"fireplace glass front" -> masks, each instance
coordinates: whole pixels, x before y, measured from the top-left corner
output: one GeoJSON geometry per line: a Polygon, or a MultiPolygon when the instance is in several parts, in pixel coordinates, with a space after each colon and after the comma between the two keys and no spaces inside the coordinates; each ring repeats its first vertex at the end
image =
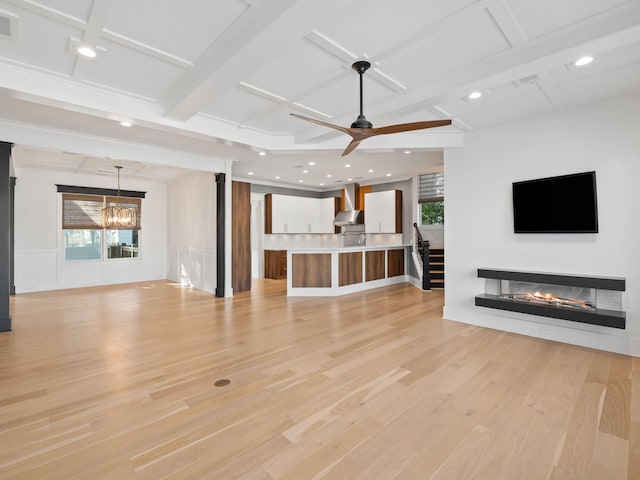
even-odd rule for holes
{"type": "Polygon", "coordinates": [[[592,288],[567,286],[551,284],[492,279],[485,279],[485,293],[496,296],[502,299],[534,304],[591,311],[598,309],[620,310],[622,301],[622,292],[592,288]]]}

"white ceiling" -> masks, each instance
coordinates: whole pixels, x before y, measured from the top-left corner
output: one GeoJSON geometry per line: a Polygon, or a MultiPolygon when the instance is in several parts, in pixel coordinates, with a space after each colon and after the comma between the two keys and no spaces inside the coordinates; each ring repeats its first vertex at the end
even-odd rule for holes
{"type": "MultiPolygon", "coordinates": [[[[135,0],[0,0],[0,119],[156,146],[214,158],[234,159],[233,176],[311,188],[336,188],[341,180],[373,183],[440,169],[443,149],[461,146],[464,132],[640,91],[640,0],[348,0],[135,0]],[[350,139],[343,134],[293,118],[288,113],[297,113],[347,127],[358,115],[358,79],[350,64],[365,57],[374,64],[365,76],[365,113],[374,126],[451,117],[453,126],[366,139],[356,151],[343,159],[340,155],[350,139]],[[72,48],[80,43],[97,48],[98,56],[92,60],[78,56],[72,48]],[[594,56],[594,63],[578,69],[572,62],[584,55],[594,56]],[[485,95],[475,102],[465,97],[476,89],[485,95]],[[122,128],[117,120],[130,120],[134,126],[122,128]]],[[[81,155],[73,161],[68,154],[41,152],[23,146],[14,155],[15,165],[104,170],[112,166],[114,160],[81,155]]],[[[170,180],[179,172],[158,167],[155,179],[170,180]]],[[[130,169],[128,175],[153,178],[149,168],[130,169]]]]}

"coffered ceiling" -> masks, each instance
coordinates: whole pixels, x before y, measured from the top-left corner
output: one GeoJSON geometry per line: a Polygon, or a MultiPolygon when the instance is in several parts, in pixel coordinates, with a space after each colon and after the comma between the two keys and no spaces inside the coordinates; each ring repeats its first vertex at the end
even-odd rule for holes
{"type": "MultiPolygon", "coordinates": [[[[367,0],[160,0],[0,0],[0,119],[22,125],[37,125],[234,161],[233,176],[313,188],[333,188],[341,181],[358,178],[361,183],[384,181],[438,169],[443,149],[462,146],[464,132],[640,91],[640,0],[367,0]],[[369,59],[373,65],[364,78],[364,111],[374,126],[451,117],[453,126],[368,139],[348,157],[339,156],[350,139],[344,134],[291,117],[295,113],[348,127],[358,114],[358,78],[350,65],[357,59],[369,59]],[[93,60],[77,55],[76,46],[91,46],[97,54],[93,60]],[[588,65],[578,68],[574,62],[587,54],[595,59],[588,65]],[[472,91],[483,93],[477,100],[467,98],[472,91]],[[133,123],[129,128],[119,126],[122,119],[133,123]]],[[[68,168],[69,157],[31,153],[24,144],[16,164],[68,168]]],[[[94,157],[88,164],[103,170],[114,162],[94,157]]],[[[167,180],[176,172],[165,170],[167,180]]]]}

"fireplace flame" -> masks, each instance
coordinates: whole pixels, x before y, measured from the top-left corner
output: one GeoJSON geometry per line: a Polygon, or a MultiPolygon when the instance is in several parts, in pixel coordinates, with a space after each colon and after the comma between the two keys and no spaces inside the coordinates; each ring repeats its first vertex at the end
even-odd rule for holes
{"type": "Polygon", "coordinates": [[[534,297],[543,299],[549,301],[556,301],[560,298],[550,293],[542,293],[537,291],[532,294],[533,298],[534,297]]]}
{"type": "Polygon", "coordinates": [[[576,308],[590,310],[594,308],[592,305],[582,300],[569,298],[563,298],[547,292],[533,291],[535,292],[525,292],[513,293],[507,296],[514,300],[515,300],[554,306],[576,308]]]}

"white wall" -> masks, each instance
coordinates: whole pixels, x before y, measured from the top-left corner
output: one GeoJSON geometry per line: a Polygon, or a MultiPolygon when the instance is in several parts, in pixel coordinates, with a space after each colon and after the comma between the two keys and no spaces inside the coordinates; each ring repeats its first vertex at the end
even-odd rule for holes
{"type": "Polygon", "coordinates": [[[56,184],[106,188],[114,188],[114,177],[78,174],[60,171],[26,168],[16,168],[15,207],[15,281],[17,293],[72,288],[96,285],[134,282],[166,278],[166,185],[162,183],[134,180],[124,180],[121,185],[128,190],[138,190],[148,192],[142,203],[141,229],[139,238],[140,258],[81,261],[65,261],[63,237],[61,225],[62,211],[61,194],[57,193],[56,184]]]}
{"type": "Polygon", "coordinates": [[[419,228],[422,236],[424,240],[429,241],[430,248],[435,249],[440,249],[444,248],[444,226],[440,225],[430,225],[426,226],[420,226],[419,228]]]}
{"type": "Polygon", "coordinates": [[[445,152],[446,204],[445,243],[447,261],[444,317],[449,319],[640,356],[640,296],[637,291],[640,280],[640,214],[640,134],[640,96],[634,96],[467,133],[465,137],[465,147],[445,152]],[[474,296],[484,292],[484,280],[476,278],[476,270],[481,267],[605,276],[627,277],[626,291],[623,295],[623,308],[627,313],[627,329],[620,330],[540,317],[522,315],[474,306],[474,296]],[[596,170],[599,218],[599,234],[513,234],[511,186],[514,181],[580,172],[596,170]]]}
{"type": "Polygon", "coordinates": [[[169,225],[167,258],[168,264],[167,272],[168,278],[184,285],[215,293],[216,281],[216,193],[215,173],[198,172],[184,176],[168,185],[168,221],[169,225]]]}

